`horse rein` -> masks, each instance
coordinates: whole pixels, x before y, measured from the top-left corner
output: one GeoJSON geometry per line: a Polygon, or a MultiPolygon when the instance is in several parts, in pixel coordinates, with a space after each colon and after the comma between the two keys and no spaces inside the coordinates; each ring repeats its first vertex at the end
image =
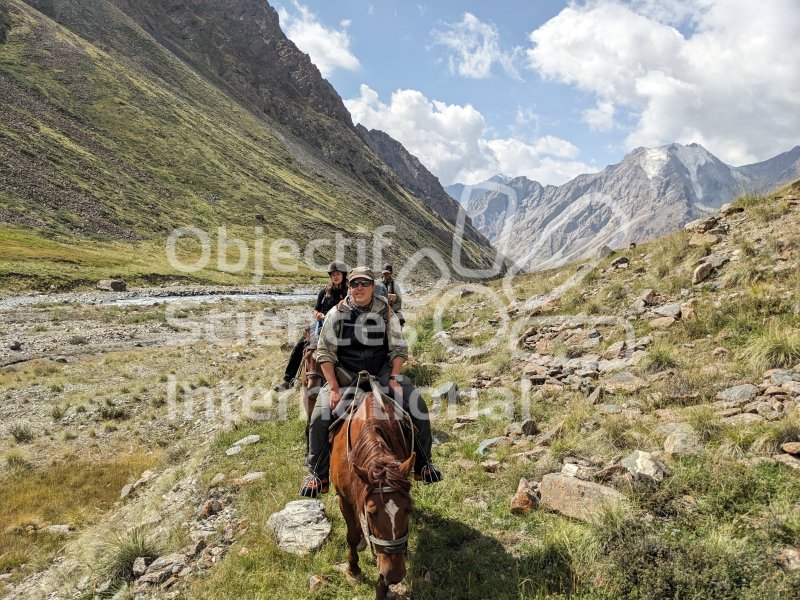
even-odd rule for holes
{"type": "MultiPolygon", "coordinates": [[[[415,441],[414,425],[408,412],[398,403],[392,398],[382,393],[378,385],[376,378],[365,371],[361,371],[352,387],[359,389],[363,378],[368,378],[373,394],[380,402],[383,410],[385,411],[384,397],[389,399],[393,404],[395,409],[401,417],[401,420],[409,422],[411,435],[411,443],[409,447],[413,453],[415,441]]],[[[346,447],[348,462],[351,460],[352,449],[350,431],[353,416],[360,404],[354,400],[347,408],[348,413],[346,427],[346,447]]]]}

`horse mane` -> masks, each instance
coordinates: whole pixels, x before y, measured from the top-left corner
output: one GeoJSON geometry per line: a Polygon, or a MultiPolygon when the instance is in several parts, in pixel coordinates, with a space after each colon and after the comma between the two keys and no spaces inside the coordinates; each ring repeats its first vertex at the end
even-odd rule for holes
{"type": "Polygon", "coordinates": [[[352,448],[351,457],[352,464],[360,466],[367,473],[367,484],[359,503],[363,503],[370,488],[391,487],[406,496],[410,497],[411,483],[408,477],[403,477],[399,469],[401,462],[408,458],[406,444],[399,421],[395,417],[394,405],[390,400],[384,403],[386,418],[378,418],[375,414],[374,403],[380,401],[371,394],[367,396],[366,417],[357,440],[352,448]],[[403,456],[397,457],[399,451],[403,456]]]}

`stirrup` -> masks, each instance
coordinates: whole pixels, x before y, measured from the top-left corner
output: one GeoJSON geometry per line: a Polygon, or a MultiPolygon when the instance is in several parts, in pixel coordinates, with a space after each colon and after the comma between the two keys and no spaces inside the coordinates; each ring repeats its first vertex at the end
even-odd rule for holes
{"type": "Polygon", "coordinates": [[[426,485],[428,484],[437,483],[443,480],[443,476],[440,470],[431,463],[429,462],[424,465],[420,472],[415,474],[415,481],[421,481],[426,485]]]}
{"type": "Polygon", "coordinates": [[[315,475],[311,474],[304,478],[299,491],[299,495],[304,497],[317,498],[320,494],[328,493],[329,489],[329,484],[328,479],[321,479],[315,475]]]}

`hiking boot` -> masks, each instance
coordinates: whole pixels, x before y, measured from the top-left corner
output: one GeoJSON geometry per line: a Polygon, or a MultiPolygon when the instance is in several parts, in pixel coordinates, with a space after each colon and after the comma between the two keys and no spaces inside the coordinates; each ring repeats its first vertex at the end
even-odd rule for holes
{"type": "Polygon", "coordinates": [[[278,392],[280,392],[291,388],[293,384],[293,380],[288,380],[284,379],[283,382],[277,385],[273,388],[273,391],[278,392]]]}
{"type": "Polygon", "coordinates": [[[305,477],[302,483],[298,494],[305,497],[316,498],[320,495],[329,492],[329,483],[327,478],[321,479],[315,475],[312,474],[305,477]]]}
{"type": "Polygon", "coordinates": [[[439,482],[443,480],[443,476],[440,470],[436,466],[431,463],[427,463],[421,470],[419,473],[415,474],[415,480],[421,481],[425,484],[430,484],[439,482]]]}

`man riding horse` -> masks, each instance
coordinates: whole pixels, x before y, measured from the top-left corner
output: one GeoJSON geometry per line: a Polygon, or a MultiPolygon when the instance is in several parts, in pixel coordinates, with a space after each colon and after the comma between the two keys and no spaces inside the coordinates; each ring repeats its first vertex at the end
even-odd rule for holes
{"type": "Polygon", "coordinates": [[[339,304],[327,313],[320,335],[315,356],[327,383],[320,392],[310,418],[308,464],[311,472],[303,481],[300,491],[301,496],[316,497],[329,490],[330,449],[328,439],[330,423],[342,416],[355,397],[356,389],[349,384],[357,380],[357,374],[366,371],[377,378],[382,390],[392,396],[410,415],[415,429],[415,479],[434,484],[442,479],[441,472],[431,463],[432,436],[427,406],[419,393],[401,372],[408,355],[406,342],[402,334],[399,321],[383,298],[374,295],[375,276],[368,267],[357,267],[348,274],[350,292],[339,304]]]}

